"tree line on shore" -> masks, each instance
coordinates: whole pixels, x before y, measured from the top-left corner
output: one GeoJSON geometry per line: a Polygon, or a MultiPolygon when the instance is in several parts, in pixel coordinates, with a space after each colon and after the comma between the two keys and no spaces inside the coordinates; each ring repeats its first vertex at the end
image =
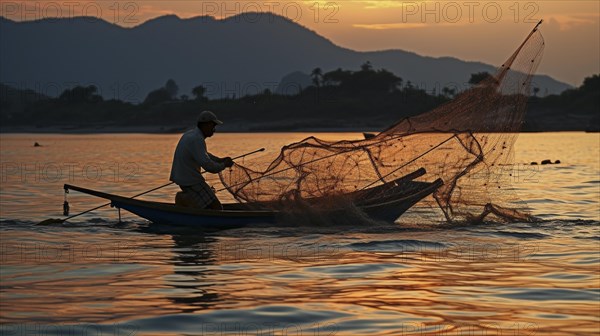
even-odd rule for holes
{"type": "MultiPolygon", "coordinates": [[[[178,84],[170,78],[164,86],[150,92],[140,104],[134,104],[114,99],[104,100],[95,86],[78,86],[66,90],[55,98],[41,96],[30,90],[18,90],[2,84],[0,98],[0,122],[4,125],[26,125],[31,126],[54,125],[85,125],[98,124],[120,126],[131,125],[186,126],[200,110],[215,110],[224,118],[242,124],[265,124],[265,130],[272,129],[301,128],[307,125],[318,125],[324,127],[340,127],[340,119],[347,125],[369,128],[382,128],[400,119],[423,113],[451,100],[459,92],[452,87],[436,88],[426,91],[384,69],[374,69],[371,63],[365,62],[357,71],[338,69],[325,73],[318,67],[311,72],[311,83],[294,94],[286,95],[275,93],[268,89],[258,93],[241,96],[210,99],[206,96],[207,88],[201,85],[194,87],[189,94],[180,94],[178,84]]],[[[539,118],[563,118],[567,115],[574,115],[581,123],[571,127],[596,130],[599,126],[598,116],[600,111],[600,75],[587,77],[580,87],[564,91],[559,95],[538,96],[539,88],[533,88],[528,107],[538,122],[526,122],[526,129],[547,125],[547,120],[540,122],[539,118]]],[[[484,72],[471,74],[469,85],[475,85],[491,75],[484,72]]]]}

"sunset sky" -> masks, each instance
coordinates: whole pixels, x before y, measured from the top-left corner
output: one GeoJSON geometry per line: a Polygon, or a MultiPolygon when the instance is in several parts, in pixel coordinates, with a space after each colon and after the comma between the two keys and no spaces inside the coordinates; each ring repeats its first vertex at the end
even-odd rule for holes
{"type": "MultiPolygon", "coordinates": [[[[221,18],[243,13],[270,11],[288,18],[313,30],[340,46],[356,50],[365,51],[388,49],[401,49],[429,56],[452,56],[466,60],[480,61],[499,66],[512,52],[540,19],[544,19],[542,31],[546,41],[545,54],[539,72],[576,86],[581,84],[585,77],[600,72],[600,1],[388,1],[384,0],[302,1],[277,0],[273,1],[189,1],[3,1],[1,5],[1,15],[17,21],[30,20],[54,16],[67,17],[86,15],[100,17],[112,23],[129,27],[138,25],[149,19],[166,14],[175,14],[183,18],[207,15],[221,18]]],[[[247,20],[255,20],[253,16],[247,14],[247,20]]]]}

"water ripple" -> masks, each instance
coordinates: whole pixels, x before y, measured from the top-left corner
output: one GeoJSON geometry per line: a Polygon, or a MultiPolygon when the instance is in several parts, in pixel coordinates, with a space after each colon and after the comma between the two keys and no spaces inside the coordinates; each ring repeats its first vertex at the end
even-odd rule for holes
{"type": "Polygon", "coordinates": [[[600,301],[600,290],[581,290],[569,289],[547,288],[541,288],[537,289],[533,289],[521,290],[509,293],[495,295],[501,297],[521,300],[542,301],[587,301],[596,302],[600,301]]]}

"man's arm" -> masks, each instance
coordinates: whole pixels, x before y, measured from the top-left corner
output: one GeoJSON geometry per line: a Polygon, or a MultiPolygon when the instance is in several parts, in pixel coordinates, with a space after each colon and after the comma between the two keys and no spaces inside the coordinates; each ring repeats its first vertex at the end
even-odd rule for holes
{"type": "Polygon", "coordinates": [[[205,141],[195,141],[192,149],[191,150],[193,156],[195,160],[200,166],[202,168],[211,173],[218,173],[225,169],[225,164],[219,161],[213,160],[207,151],[205,141]]]}
{"type": "Polygon", "coordinates": [[[223,162],[224,158],[221,158],[214,155],[208,152],[207,153],[210,159],[216,162],[223,162]]]}
{"type": "Polygon", "coordinates": [[[207,152],[208,155],[213,161],[223,163],[227,169],[227,167],[231,167],[233,164],[231,157],[226,157],[222,158],[215,156],[212,154],[207,152]]]}

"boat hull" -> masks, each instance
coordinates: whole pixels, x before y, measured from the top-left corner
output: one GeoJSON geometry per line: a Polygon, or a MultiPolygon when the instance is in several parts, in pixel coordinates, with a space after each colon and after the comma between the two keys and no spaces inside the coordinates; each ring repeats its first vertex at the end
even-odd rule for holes
{"type": "MultiPolygon", "coordinates": [[[[65,189],[74,190],[105,199],[110,200],[111,206],[128,211],[138,216],[155,223],[161,224],[202,228],[227,228],[263,224],[275,224],[282,218],[283,212],[275,210],[256,210],[244,209],[244,204],[224,204],[224,211],[188,208],[168,203],[139,200],[70,185],[65,185],[65,189]]],[[[414,191],[396,196],[392,195],[372,200],[356,207],[372,219],[393,222],[412,206],[432,193],[444,183],[439,179],[431,183],[427,182],[412,182],[412,187],[414,191]]],[[[340,217],[346,214],[349,209],[342,208],[327,210],[319,210],[318,214],[324,217],[331,216],[340,217]]],[[[255,204],[249,208],[256,208],[255,204]]],[[[289,213],[285,213],[287,218],[289,213]]]]}
{"type": "Polygon", "coordinates": [[[148,220],[154,223],[179,226],[218,228],[241,227],[248,225],[259,224],[273,224],[277,222],[277,213],[273,212],[263,212],[259,213],[240,211],[220,211],[208,210],[201,213],[187,212],[179,207],[173,206],[173,210],[155,208],[152,204],[134,204],[117,200],[113,200],[111,203],[114,207],[126,210],[138,216],[148,220]]]}

